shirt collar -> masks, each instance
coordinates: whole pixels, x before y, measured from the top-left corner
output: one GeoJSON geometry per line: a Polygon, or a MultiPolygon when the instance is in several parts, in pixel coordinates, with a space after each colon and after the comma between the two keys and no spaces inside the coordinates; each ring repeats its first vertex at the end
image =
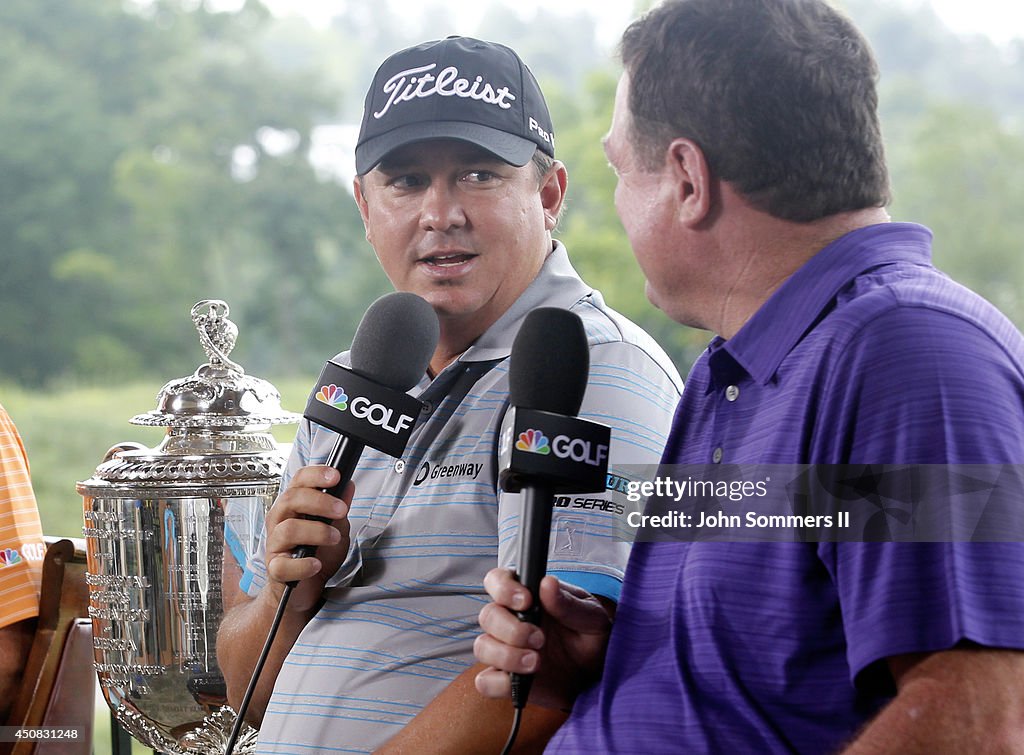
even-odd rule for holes
{"type": "Polygon", "coordinates": [[[514,338],[527,314],[537,307],[548,306],[568,309],[594,291],[580,277],[571,264],[565,245],[555,240],[553,252],[549,254],[537,276],[506,312],[463,353],[457,361],[462,363],[499,360],[510,356],[514,338]]]}
{"type": "Polygon", "coordinates": [[[885,223],[858,229],[846,234],[819,251],[784,282],[730,340],[715,337],[709,346],[712,371],[727,381],[732,361],[763,386],[770,381],[785,358],[826,311],[832,307],[837,295],[856,278],[873,268],[894,263],[931,264],[930,242],[933,234],[924,226],[908,223],[885,223]],[[732,360],[722,359],[726,353],[732,360]]]}

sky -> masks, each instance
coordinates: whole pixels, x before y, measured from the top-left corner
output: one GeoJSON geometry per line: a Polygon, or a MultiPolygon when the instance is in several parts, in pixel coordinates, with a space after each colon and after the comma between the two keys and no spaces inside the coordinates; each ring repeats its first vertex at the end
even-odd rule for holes
{"type": "MultiPolygon", "coordinates": [[[[598,20],[598,33],[602,42],[612,46],[632,17],[633,2],[628,0],[446,0],[445,5],[452,9],[457,25],[453,33],[472,33],[485,7],[490,4],[512,5],[528,18],[538,7],[547,6],[564,15],[586,10],[598,20]]],[[[986,34],[1002,45],[1015,37],[1024,38],[1024,4],[1018,0],[931,0],[930,4],[943,21],[954,31],[967,34],[986,34]]],[[[300,12],[316,21],[325,22],[343,4],[343,0],[263,0],[275,12],[300,12]]],[[[425,5],[433,5],[420,0],[390,0],[392,7],[413,17],[420,16],[425,5]]],[[[888,0],[912,7],[927,4],[927,0],[888,0]]]]}
{"type": "MultiPolygon", "coordinates": [[[[598,41],[611,52],[617,43],[622,32],[634,16],[635,1],[631,0],[386,0],[393,10],[412,21],[422,18],[423,14],[443,2],[455,22],[452,33],[471,34],[477,31],[479,21],[488,7],[504,5],[518,9],[522,18],[531,19],[538,8],[545,6],[560,15],[570,15],[585,11],[595,18],[598,41]]],[[[963,34],[986,34],[1001,46],[1014,38],[1024,38],[1024,3],[1020,0],[880,0],[913,8],[929,5],[946,25],[954,31],[963,34]]],[[[313,161],[330,175],[340,177],[345,184],[354,171],[352,153],[356,126],[338,126],[331,129],[320,129],[314,139],[313,161]]],[[[325,26],[338,11],[345,7],[346,0],[262,0],[277,15],[300,13],[316,25],[325,26]]],[[[206,4],[229,9],[245,0],[205,0],[206,4]]],[[[348,2],[372,2],[376,0],[348,0],[348,2]]]]}
{"type": "Polygon", "coordinates": [[[1014,38],[1024,38],[1024,5],[1014,0],[932,0],[932,6],[940,17],[950,28],[963,33],[977,33],[986,34],[999,43],[1004,43],[1014,38]]]}

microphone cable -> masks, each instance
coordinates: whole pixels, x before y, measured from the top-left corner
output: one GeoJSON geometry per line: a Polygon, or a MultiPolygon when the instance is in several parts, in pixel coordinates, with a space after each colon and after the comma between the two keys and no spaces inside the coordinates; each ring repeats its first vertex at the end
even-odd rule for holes
{"type": "MultiPolygon", "coordinates": [[[[511,691],[510,695],[513,708],[513,719],[508,737],[500,755],[509,755],[513,748],[521,726],[524,708],[527,701],[532,684],[533,676],[510,673],[511,691]]],[[[528,620],[522,617],[521,620],[528,620]]]]}
{"type": "MultiPolygon", "coordinates": [[[[334,487],[320,489],[340,498],[352,477],[361,454],[367,445],[391,456],[401,457],[423,404],[406,394],[424,375],[439,339],[440,325],[433,307],[419,296],[406,292],[394,292],[378,298],[368,309],[357,327],[349,354],[351,369],[328,360],[318,380],[319,390],[309,397],[304,418],[338,434],[338,439],[325,463],[340,472],[340,480],[334,487]],[[371,408],[377,406],[401,418],[393,427],[354,412],[347,411],[349,398],[343,385],[371,408]]],[[[286,584],[227,741],[225,755],[231,755],[243,726],[245,717],[284,617],[288,602],[298,580],[286,584]]],[[[293,550],[291,558],[306,558],[316,553],[316,546],[300,545],[293,550]]],[[[309,515],[307,518],[331,524],[331,520],[309,515]]]]}
{"type": "MultiPolygon", "coordinates": [[[[284,617],[291,594],[299,582],[297,580],[286,583],[263,647],[242,700],[226,746],[224,755],[231,755],[235,744],[244,724],[244,719],[284,617]]],[[[340,434],[325,463],[339,471],[341,475],[341,482],[330,488],[323,488],[322,492],[330,493],[340,497],[352,476],[364,445],[355,439],[340,434]]],[[[317,550],[314,546],[303,545],[295,548],[290,556],[294,559],[313,556],[317,550]]],[[[330,524],[331,520],[321,517],[303,515],[305,518],[330,524]]]]}
{"type": "MultiPolygon", "coordinates": [[[[510,733],[506,742],[501,752],[501,755],[509,755],[511,752],[517,738],[521,724],[523,712],[522,706],[514,706],[513,720],[510,733]]],[[[230,750],[227,754],[230,755],[230,750]]]]}
{"type": "Polygon", "coordinates": [[[242,729],[245,724],[244,720],[267,659],[282,622],[289,599],[297,582],[288,582],[285,587],[262,650],[254,668],[253,673],[240,705],[225,748],[224,755],[232,755],[233,749],[242,729]]]}

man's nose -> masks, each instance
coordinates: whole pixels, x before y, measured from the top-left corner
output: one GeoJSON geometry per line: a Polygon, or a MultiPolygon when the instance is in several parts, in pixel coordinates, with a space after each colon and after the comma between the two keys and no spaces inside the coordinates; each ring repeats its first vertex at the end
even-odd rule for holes
{"type": "Polygon", "coordinates": [[[463,205],[456,189],[446,183],[438,181],[432,183],[426,190],[423,195],[420,218],[420,224],[423,229],[442,232],[464,225],[466,221],[463,205]]]}

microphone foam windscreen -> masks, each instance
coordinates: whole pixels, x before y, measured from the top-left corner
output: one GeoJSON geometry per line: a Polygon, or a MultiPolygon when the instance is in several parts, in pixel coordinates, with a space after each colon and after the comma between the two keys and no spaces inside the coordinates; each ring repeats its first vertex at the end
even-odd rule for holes
{"type": "Polygon", "coordinates": [[[439,337],[439,321],[433,308],[421,297],[408,292],[394,292],[380,297],[367,309],[356,330],[350,352],[351,368],[367,378],[387,387],[404,392],[415,386],[422,377],[436,348],[439,337]]]}
{"type": "Polygon", "coordinates": [[[573,417],[578,413],[586,387],[589,370],[589,352],[585,330],[579,316],[566,309],[546,307],[535,309],[528,314],[513,343],[509,373],[510,395],[511,404],[516,407],[546,411],[573,417]]]}

